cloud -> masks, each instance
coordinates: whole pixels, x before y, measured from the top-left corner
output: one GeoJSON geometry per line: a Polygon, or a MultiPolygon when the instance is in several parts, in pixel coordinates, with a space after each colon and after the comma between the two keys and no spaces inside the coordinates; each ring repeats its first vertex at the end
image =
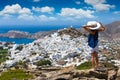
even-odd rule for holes
{"type": "Polygon", "coordinates": [[[23,8],[17,13],[22,14],[32,14],[31,10],[27,8],[23,8]]]}
{"type": "Polygon", "coordinates": [[[116,6],[114,5],[106,4],[106,0],[84,0],[85,2],[86,3],[91,5],[98,11],[105,11],[111,9],[109,8],[114,8],[116,6]]]}
{"type": "Polygon", "coordinates": [[[33,0],[33,2],[40,2],[40,0],[33,0]]]}
{"type": "Polygon", "coordinates": [[[61,11],[62,12],[58,14],[61,16],[68,17],[81,18],[94,18],[95,16],[91,14],[95,12],[94,11],[86,10],[73,8],[62,8],[61,11]]]}
{"type": "Polygon", "coordinates": [[[54,21],[58,19],[54,17],[48,17],[44,15],[40,15],[39,18],[40,21],[54,21]]]}
{"type": "Polygon", "coordinates": [[[10,5],[5,6],[3,10],[1,11],[0,12],[0,16],[3,16],[3,18],[11,18],[12,17],[20,19],[24,19],[28,20],[29,19],[33,19],[31,10],[28,8],[23,7],[23,8],[18,4],[14,4],[10,6],[10,5]]]}
{"type": "Polygon", "coordinates": [[[105,11],[111,9],[109,8],[114,8],[115,6],[114,5],[104,4],[98,4],[93,7],[98,11],[105,11]]]}
{"type": "Polygon", "coordinates": [[[19,4],[12,4],[14,5],[9,6],[11,5],[4,6],[6,7],[1,11],[0,10],[0,15],[4,15],[8,14],[12,15],[13,14],[32,14],[30,9],[26,8],[22,8],[19,4]]]}
{"type": "Polygon", "coordinates": [[[76,1],[75,3],[79,5],[80,3],[80,1],[76,1]]]}
{"type": "Polygon", "coordinates": [[[115,14],[120,15],[120,11],[117,11],[113,12],[113,14],[115,14]]]}
{"type": "Polygon", "coordinates": [[[44,6],[46,7],[40,7],[42,8],[36,7],[32,7],[32,10],[38,12],[48,13],[52,13],[55,9],[52,7],[44,6]]]}
{"type": "Polygon", "coordinates": [[[19,19],[30,20],[34,20],[36,18],[34,16],[25,14],[21,14],[23,15],[19,15],[18,18],[19,19]]]}

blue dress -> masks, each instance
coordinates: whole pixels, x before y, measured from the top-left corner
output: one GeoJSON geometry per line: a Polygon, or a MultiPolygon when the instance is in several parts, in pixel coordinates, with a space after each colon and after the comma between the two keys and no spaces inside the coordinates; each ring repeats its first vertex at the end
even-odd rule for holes
{"type": "Polygon", "coordinates": [[[88,44],[91,48],[95,48],[98,44],[98,31],[97,29],[94,35],[90,34],[88,36],[88,44]]]}

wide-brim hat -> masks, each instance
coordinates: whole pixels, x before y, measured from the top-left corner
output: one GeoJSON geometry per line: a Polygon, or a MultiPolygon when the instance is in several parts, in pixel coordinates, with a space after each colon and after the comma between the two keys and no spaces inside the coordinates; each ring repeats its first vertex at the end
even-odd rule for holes
{"type": "Polygon", "coordinates": [[[89,29],[94,30],[96,30],[100,28],[101,26],[101,24],[99,22],[95,21],[89,21],[87,22],[87,26],[95,25],[94,26],[96,27],[89,27],[89,29]]]}

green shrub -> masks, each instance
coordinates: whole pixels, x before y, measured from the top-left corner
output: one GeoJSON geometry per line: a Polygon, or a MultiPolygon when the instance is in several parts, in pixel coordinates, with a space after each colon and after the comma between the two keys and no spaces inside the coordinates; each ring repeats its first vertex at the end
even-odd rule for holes
{"type": "Polygon", "coordinates": [[[20,50],[20,52],[23,48],[22,44],[20,47],[19,45],[16,49],[20,50]]]}
{"type": "Polygon", "coordinates": [[[26,63],[27,62],[24,62],[20,60],[20,61],[16,63],[15,67],[18,67],[20,65],[24,68],[26,68],[27,70],[28,66],[26,63]]]}
{"type": "Polygon", "coordinates": [[[40,60],[42,61],[38,61],[36,64],[37,66],[50,65],[51,65],[51,62],[48,60],[40,60]]]}
{"type": "Polygon", "coordinates": [[[33,75],[28,74],[24,71],[20,69],[16,70],[8,70],[7,72],[3,72],[0,77],[0,80],[13,80],[14,79],[19,80],[28,79],[32,79],[33,77],[33,75]]]}
{"type": "Polygon", "coordinates": [[[103,63],[106,68],[111,68],[115,67],[113,63],[103,62],[105,63],[103,63]]]}
{"type": "Polygon", "coordinates": [[[92,68],[92,66],[91,62],[87,62],[83,63],[78,66],[77,65],[77,69],[81,70],[90,69],[92,68]]]}
{"type": "Polygon", "coordinates": [[[8,52],[8,50],[6,49],[0,49],[0,63],[1,63],[7,60],[8,52]]]}
{"type": "Polygon", "coordinates": [[[44,58],[49,58],[49,57],[48,53],[47,56],[46,54],[44,58]]]}

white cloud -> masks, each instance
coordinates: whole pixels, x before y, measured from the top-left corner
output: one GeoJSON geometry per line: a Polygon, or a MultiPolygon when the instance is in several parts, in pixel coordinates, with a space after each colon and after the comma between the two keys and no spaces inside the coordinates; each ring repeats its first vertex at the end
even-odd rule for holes
{"type": "Polygon", "coordinates": [[[45,6],[47,7],[42,7],[41,10],[41,12],[49,12],[47,13],[54,11],[54,9],[55,8],[51,7],[45,6]]]}
{"type": "Polygon", "coordinates": [[[4,14],[3,17],[3,19],[9,19],[13,17],[13,16],[8,14],[4,14]]]}
{"type": "Polygon", "coordinates": [[[114,14],[120,15],[120,11],[115,11],[114,14]]]}
{"type": "Polygon", "coordinates": [[[32,7],[33,12],[34,11],[46,13],[52,13],[55,9],[52,7],[44,6],[46,7],[40,7],[42,8],[36,7],[32,7]]]}
{"type": "Polygon", "coordinates": [[[21,11],[21,6],[20,8],[19,4],[14,4],[16,5],[8,6],[10,5],[5,6],[5,8],[1,11],[0,12],[1,15],[8,14],[15,14],[19,12],[20,9],[21,11]]]}
{"type": "Polygon", "coordinates": [[[9,6],[11,5],[4,6],[6,7],[1,11],[0,10],[0,15],[9,14],[31,14],[31,10],[27,8],[23,8],[18,4],[12,4],[14,5],[9,6]]]}
{"type": "Polygon", "coordinates": [[[114,5],[104,4],[98,4],[93,7],[98,11],[105,11],[111,9],[109,8],[114,8],[115,6],[114,5]]]}
{"type": "Polygon", "coordinates": [[[23,15],[19,15],[18,18],[19,19],[30,20],[34,20],[35,19],[32,15],[22,14],[23,15]]]}
{"type": "Polygon", "coordinates": [[[111,9],[109,8],[114,8],[116,6],[114,5],[106,4],[106,0],[84,0],[85,2],[86,3],[91,5],[98,11],[105,11],[111,9]]]}
{"type": "Polygon", "coordinates": [[[44,15],[40,15],[39,18],[40,20],[45,21],[49,18],[48,17],[44,15]]]}
{"type": "Polygon", "coordinates": [[[5,6],[3,10],[1,11],[0,12],[0,16],[3,16],[3,18],[11,18],[11,16],[14,17],[16,17],[20,19],[24,19],[28,20],[29,19],[33,19],[31,10],[28,8],[23,7],[23,8],[18,4],[14,4],[10,6],[10,5],[5,6]]]}
{"type": "Polygon", "coordinates": [[[40,0],[33,0],[33,2],[40,2],[40,0]]]}
{"type": "Polygon", "coordinates": [[[58,20],[54,17],[48,17],[44,15],[40,15],[39,18],[40,21],[51,21],[58,20]]]}
{"type": "Polygon", "coordinates": [[[79,5],[80,3],[80,1],[76,1],[75,3],[79,5]]]}
{"type": "Polygon", "coordinates": [[[19,14],[32,14],[31,10],[27,8],[22,8],[19,12],[19,14]]]}
{"type": "Polygon", "coordinates": [[[86,0],[84,1],[88,4],[94,5],[99,4],[101,4],[107,1],[103,0],[86,0]]]}
{"type": "Polygon", "coordinates": [[[86,10],[73,8],[62,8],[61,10],[61,14],[60,12],[59,15],[68,17],[81,18],[94,18],[94,15],[91,14],[95,12],[94,11],[86,10]]]}

